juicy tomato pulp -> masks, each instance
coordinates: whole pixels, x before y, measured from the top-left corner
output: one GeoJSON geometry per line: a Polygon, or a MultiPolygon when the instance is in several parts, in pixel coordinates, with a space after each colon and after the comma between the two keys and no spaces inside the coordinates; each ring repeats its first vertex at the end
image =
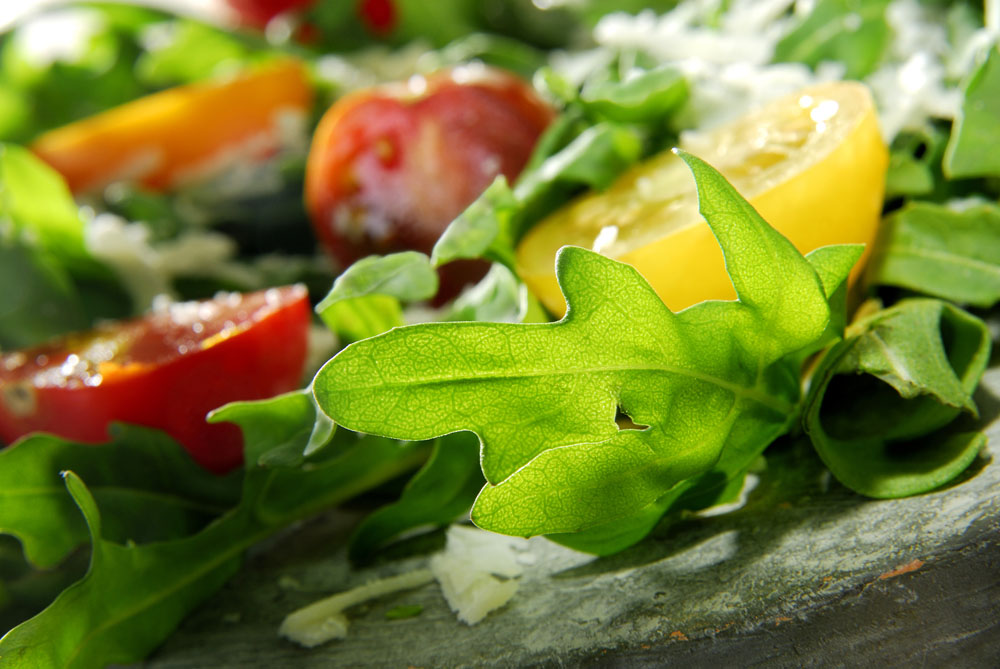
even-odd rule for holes
{"type": "MultiPolygon", "coordinates": [[[[375,88],[345,96],[326,112],[314,136],[306,171],[306,201],[317,235],[331,254],[345,266],[366,255],[413,249],[429,253],[444,228],[483,192],[499,173],[513,180],[524,167],[540,135],[553,118],[553,112],[524,81],[508,73],[480,66],[466,66],[392,85],[375,88]]],[[[467,267],[443,272],[441,296],[455,293],[470,277],[467,267]]]]}
{"type": "Polygon", "coordinates": [[[142,318],[105,325],[28,350],[0,355],[0,438],[9,444],[29,432],[44,431],[77,441],[92,443],[106,442],[108,423],[118,421],[160,428],[179,441],[204,468],[221,474],[242,462],[242,433],[233,424],[207,424],[206,413],[228,402],[266,398],[299,387],[304,366],[311,313],[306,290],[298,285],[242,295],[234,292],[201,302],[175,303],[142,318]]]}

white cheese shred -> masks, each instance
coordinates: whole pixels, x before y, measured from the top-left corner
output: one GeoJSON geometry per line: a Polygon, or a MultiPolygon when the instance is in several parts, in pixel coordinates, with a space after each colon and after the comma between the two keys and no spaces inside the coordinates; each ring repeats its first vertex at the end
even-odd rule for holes
{"type": "Polygon", "coordinates": [[[523,573],[523,566],[518,562],[517,548],[526,546],[526,540],[495,534],[470,527],[455,525],[448,529],[446,550],[431,558],[430,568],[440,585],[445,599],[461,621],[474,626],[491,612],[504,606],[516,593],[519,583],[515,579],[523,573]]]}
{"type": "Polygon", "coordinates": [[[345,638],[348,630],[349,622],[344,612],[347,608],[374,598],[402,590],[416,588],[432,581],[434,577],[429,569],[420,569],[399,575],[377,580],[331,596],[295,611],[284,618],[279,630],[280,635],[303,646],[311,648],[331,640],[345,638]]]}

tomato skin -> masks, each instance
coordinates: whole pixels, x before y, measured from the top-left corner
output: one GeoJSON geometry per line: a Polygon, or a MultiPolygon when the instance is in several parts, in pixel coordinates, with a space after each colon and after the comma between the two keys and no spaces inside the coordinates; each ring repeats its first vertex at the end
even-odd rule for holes
{"type": "MultiPolygon", "coordinates": [[[[528,160],[536,142],[554,115],[528,84],[508,72],[481,66],[466,66],[412,79],[409,83],[387,85],[353,93],[336,102],[322,118],[313,139],[306,171],[306,202],[315,230],[325,247],[344,267],[364,256],[412,249],[428,253],[443,230],[501,173],[513,181],[528,160]]],[[[446,286],[448,276],[443,277],[442,292],[450,292],[456,286],[446,286]]]]}
{"type": "Polygon", "coordinates": [[[31,432],[44,431],[87,444],[108,441],[107,426],[116,420],[162,429],[180,442],[197,462],[210,471],[222,473],[242,463],[242,435],[232,424],[207,424],[206,413],[230,401],[261,399],[295,389],[300,385],[305,360],[311,311],[306,291],[300,285],[234,297],[226,296],[199,303],[186,303],[177,308],[209,318],[178,319],[175,311],[154,313],[142,318],[103,326],[89,333],[74,335],[32,349],[0,355],[0,438],[8,444],[31,432]]]}
{"type": "Polygon", "coordinates": [[[226,4],[234,10],[246,25],[262,28],[266,26],[269,21],[278,15],[307,8],[314,4],[317,0],[226,0],[226,4]]]}

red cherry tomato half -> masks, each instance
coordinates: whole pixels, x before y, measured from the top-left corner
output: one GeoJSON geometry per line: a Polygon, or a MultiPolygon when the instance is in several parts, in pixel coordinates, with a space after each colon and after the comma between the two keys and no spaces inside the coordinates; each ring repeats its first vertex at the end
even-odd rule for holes
{"type": "Polygon", "coordinates": [[[311,311],[306,290],[299,285],[247,294],[225,294],[208,301],[176,303],[138,319],[103,325],[90,332],[72,335],[35,348],[0,355],[0,438],[9,444],[29,432],[44,431],[80,442],[97,443],[107,441],[107,425],[114,420],[162,429],[180,442],[203,467],[221,474],[242,462],[242,435],[232,424],[207,424],[206,413],[228,402],[266,398],[299,387],[305,360],[311,311]]]}
{"type": "Polygon", "coordinates": [[[390,33],[397,23],[396,9],[392,0],[359,0],[358,11],[366,27],[376,35],[384,36],[390,33]]]}
{"type": "MultiPolygon", "coordinates": [[[[322,118],[313,139],[306,170],[306,201],[317,235],[330,253],[344,266],[364,256],[411,249],[429,253],[444,228],[501,173],[511,181],[522,171],[539,137],[553,118],[553,111],[526,82],[507,72],[478,65],[471,65],[349,94],[333,105],[322,118]]],[[[446,274],[442,276],[442,294],[453,291],[446,274]]]]}
{"type": "Polygon", "coordinates": [[[265,27],[270,20],[281,14],[306,8],[315,3],[317,0],[226,0],[227,4],[235,11],[244,24],[261,28],[265,27]]]}

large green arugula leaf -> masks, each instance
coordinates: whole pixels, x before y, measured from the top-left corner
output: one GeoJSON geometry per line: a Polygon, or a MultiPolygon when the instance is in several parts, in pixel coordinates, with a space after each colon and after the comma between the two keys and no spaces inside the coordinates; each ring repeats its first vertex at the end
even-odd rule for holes
{"type": "Polygon", "coordinates": [[[87,529],[58,472],[72,470],[89,481],[92,493],[106,518],[104,525],[105,535],[119,542],[130,541],[140,543],[190,534],[234,504],[238,497],[237,481],[232,477],[218,477],[199,467],[176,442],[162,432],[134,426],[114,426],[112,442],[101,445],[81,444],[44,434],[33,435],[0,452],[0,532],[14,535],[21,541],[27,558],[38,567],[52,567],[87,538],[87,529]]]}
{"type": "Polygon", "coordinates": [[[109,540],[102,514],[81,476],[68,471],[65,483],[87,522],[92,542],[91,564],[86,576],[61,594],[48,608],[0,638],[0,658],[26,669],[57,667],[87,667],[138,661],[159,645],[188,613],[230,577],[239,566],[243,550],[283,526],[364,492],[418,466],[427,456],[428,447],[337,431],[334,444],[300,467],[256,465],[272,446],[300,440],[303,445],[312,429],[312,401],[301,391],[260,403],[262,415],[255,415],[248,402],[230,405],[215,412],[215,420],[233,420],[243,428],[248,465],[244,475],[242,498],[238,505],[196,533],[182,538],[137,545],[109,540]]]}
{"type": "Polygon", "coordinates": [[[961,412],[977,412],[972,396],[990,358],[990,334],[984,322],[941,300],[923,298],[903,301],[851,326],[851,335],[827,352],[814,374],[805,404],[804,425],[818,453],[840,483],[869,497],[886,498],[913,495],[941,486],[962,472],[976,456],[986,439],[982,433],[938,432],[961,412]]]}
{"type": "MultiPolygon", "coordinates": [[[[739,301],[706,302],[674,315],[633,268],[577,247],[565,247],[557,258],[557,275],[569,305],[565,319],[549,324],[429,324],[400,328],[345,348],[319,371],[313,387],[318,403],[337,423],[361,431],[408,439],[425,439],[462,430],[476,431],[482,441],[482,468],[488,482],[474,505],[473,519],[486,529],[521,535],[577,531],[638,513],[683,480],[709,472],[730,440],[768,442],[795,420],[799,370],[781,358],[811,346],[825,334],[830,314],[823,283],[809,262],[765,222],[719,173],[696,157],[682,154],[697,177],[701,210],[722,247],[739,301]],[[614,419],[619,409],[644,429],[619,429],[614,419]]],[[[850,246],[837,252],[853,261],[858,250],[850,246]]]]}
{"type": "Polygon", "coordinates": [[[951,136],[945,152],[943,166],[945,174],[950,178],[1000,175],[1000,155],[996,150],[1000,136],[1000,49],[992,47],[986,58],[973,73],[964,90],[964,98],[960,113],[953,126],[951,136]]]}
{"type": "Polygon", "coordinates": [[[87,521],[93,545],[90,567],[85,578],[63,591],[52,604],[41,613],[10,631],[0,641],[0,657],[14,666],[27,668],[70,667],[94,667],[139,660],[164,639],[186,613],[234,574],[240,563],[239,552],[218,552],[212,550],[218,532],[196,535],[192,538],[143,546],[126,546],[102,539],[101,517],[96,502],[79,477],[71,472],[65,472],[66,486],[87,521]],[[205,563],[197,564],[190,558],[200,550],[205,551],[205,563]]]}
{"type": "MultiPolygon", "coordinates": [[[[595,526],[579,532],[548,535],[553,541],[577,550],[599,555],[614,554],[641,540],[655,528],[665,514],[703,509],[732,501],[740,494],[747,473],[757,462],[769,444],[784,431],[784,426],[774,423],[771,433],[747,431],[732,434],[715,465],[705,473],[679,483],[653,502],[632,515],[595,526]]],[[[805,256],[819,277],[830,306],[831,315],[825,332],[814,344],[787,357],[792,368],[798,368],[809,355],[841,338],[846,321],[846,301],[847,275],[862,253],[862,247],[846,247],[836,246],[817,249],[805,256]]]]}
{"type": "Polygon", "coordinates": [[[930,203],[914,202],[895,212],[883,222],[880,243],[872,260],[869,278],[872,283],[898,286],[933,296],[981,307],[990,307],[1000,299],[1000,208],[991,204],[983,204],[961,211],[930,203]]]}

